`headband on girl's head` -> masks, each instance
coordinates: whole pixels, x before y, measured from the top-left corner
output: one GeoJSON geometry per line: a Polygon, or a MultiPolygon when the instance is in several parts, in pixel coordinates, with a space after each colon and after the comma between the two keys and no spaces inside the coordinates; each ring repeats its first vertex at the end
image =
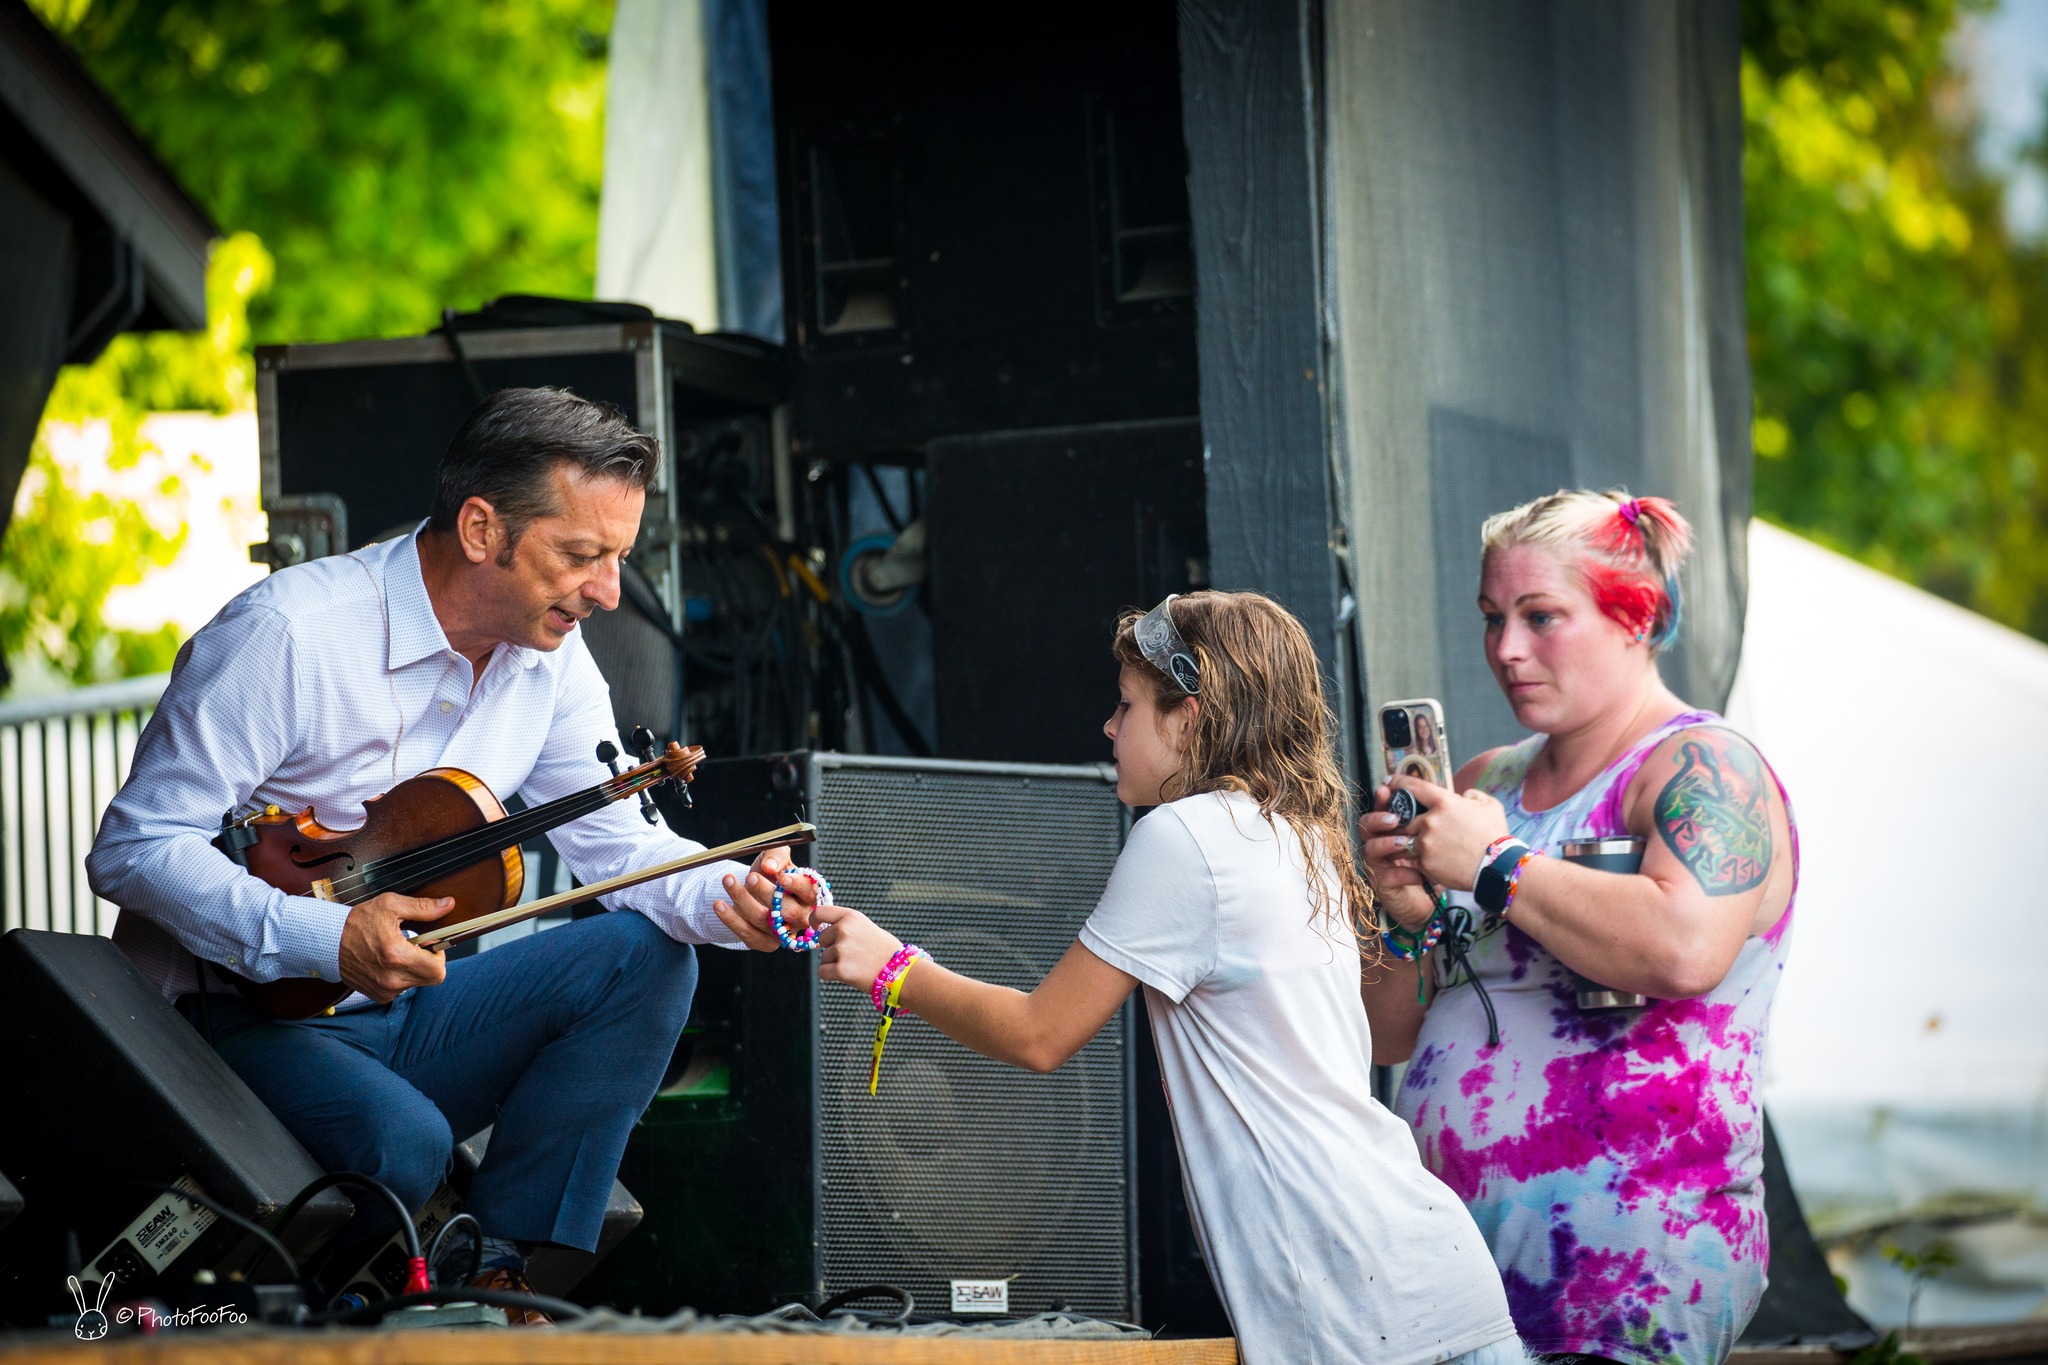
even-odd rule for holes
{"type": "Polygon", "coordinates": [[[1136,623],[1133,633],[1138,649],[1146,660],[1174,681],[1186,695],[1194,696],[1199,694],[1199,678],[1195,657],[1174,626],[1168,607],[1179,594],[1171,594],[1136,623]]]}

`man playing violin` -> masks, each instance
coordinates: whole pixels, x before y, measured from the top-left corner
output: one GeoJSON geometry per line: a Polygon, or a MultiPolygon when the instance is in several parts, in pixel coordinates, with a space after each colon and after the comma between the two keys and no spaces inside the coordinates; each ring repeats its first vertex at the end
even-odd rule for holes
{"type": "MultiPolygon", "coordinates": [[[[790,875],[786,848],[650,882],[607,897],[611,910],[453,963],[410,942],[403,924],[436,921],[454,904],[386,892],[356,903],[287,894],[252,875],[215,844],[224,811],[310,809],[330,829],[363,824],[367,802],[427,768],[459,768],[533,807],[605,779],[596,748],[616,736],[607,688],[577,628],[592,611],[613,609],[660,448],[614,408],[555,389],[506,389],[484,400],[444,453],[431,517],[412,535],[279,571],[239,595],[185,645],[87,862],[95,893],[123,908],[113,936],[327,1170],[369,1173],[416,1211],[446,1176],[454,1140],[496,1125],[466,1205],[488,1235],[485,1285],[523,1289],[523,1252],[542,1242],[592,1250],[631,1127],[653,1097],[690,1010],[698,943],[774,951],[768,904],[776,878],[786,883],[791,928],[805,927],[811,883],[790,875]],[[355,991],[329,1014],[291,1023],[262,1018],[213,965],[257,982],[315,976],[355,991]]],[[[673,859],[698,847],[642,820],[630,802],[613,802],[550,833],[566,865],[585,884],[673,859]]]]}

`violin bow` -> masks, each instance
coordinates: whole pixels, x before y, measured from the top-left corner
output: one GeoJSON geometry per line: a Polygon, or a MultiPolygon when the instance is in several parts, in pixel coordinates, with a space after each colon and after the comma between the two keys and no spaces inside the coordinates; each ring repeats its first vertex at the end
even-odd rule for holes
{"type": "Polygon", "coordinates": [[[776,846],[809,844],[816,839],[816,827],[811,823],[798,822],[770,831],[537,900],[476,917],[448,927],[424,931],[411,940],[414,946],[431,950],[531,919],[556,909],[594,899],[656,879],[728,859],[745,859],[776,846]]]}

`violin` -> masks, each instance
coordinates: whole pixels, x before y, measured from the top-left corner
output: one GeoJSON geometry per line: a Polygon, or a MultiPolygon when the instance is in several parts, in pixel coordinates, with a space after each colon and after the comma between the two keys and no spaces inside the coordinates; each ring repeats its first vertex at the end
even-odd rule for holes
{"type": "MultiPolygon", "coordinates": [[[[294,815],[272,805],[242,815],[230,812],[213,844],[251,873],[284,892],[354,905],[386,892],[456,901],[453,908],[434,922],[409,922],[418,945],[432,949],[675,872],[783,844],[809,842],[816,832],[802,823],[521,905],[525,881],[521,844],[627,796],[639,794],[650,823],[658,819],[650,793],[658,784],[675,784],[688,801],[688,781],[703,758],[703,748],[672,743],[656,757],[652,735],[643,727],[635,731],[643,764],[619,773],[616,747],[600,743],[597,756],[614,772],[608,781],[512,815],[479,778],[455,767],[432,768],[365,802],[365,823],[349,831],[323,826],[310,806],[294,815]]],[[[354,987],[313,977],[257,982],[212,963],[264,1017],[293,1021],[331,1011],[354,987]]]]}

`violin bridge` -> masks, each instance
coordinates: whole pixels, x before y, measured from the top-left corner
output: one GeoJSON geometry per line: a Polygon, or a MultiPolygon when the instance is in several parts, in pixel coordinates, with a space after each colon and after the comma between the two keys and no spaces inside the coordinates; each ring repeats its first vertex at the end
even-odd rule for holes
{"type": "Polygon", "coordinates": [[[315,879],[311,884],[309,890],[314,897],[328,901],[335,900],[331,880],[327,879],[315,879]]]}

